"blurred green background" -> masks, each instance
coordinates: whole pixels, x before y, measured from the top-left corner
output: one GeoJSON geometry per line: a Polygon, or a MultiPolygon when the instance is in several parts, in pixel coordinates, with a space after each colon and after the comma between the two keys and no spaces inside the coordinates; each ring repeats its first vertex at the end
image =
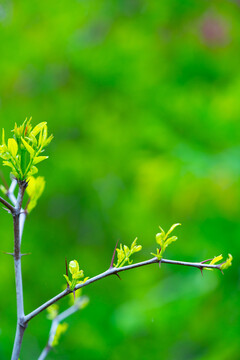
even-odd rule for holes
{"type": "MultiPolygon", "coordinates": [[[[77,259],[86,276],[93,276],[107,269],[117,239],[129,245],[137,235],[144,249],[135,256],[135,261],[147,260],[155,249],[155,235],[160,224],[165,230],[177,221],[184,225],[176,230],[179,240],[167,249],[166,258],[197,262],[222,253],[225,259],[229,251],[234,257],[233,267],[224,273],[205,271],[203,278],[196,269],[164,265],[159,269],[157,265],[122,273],[122,282],[115,277],[107,278],[84,289],[83,293],[91,298],[87,308],[68,319],[69,329],[48,359],[120,360],[126,357],[132,360],[158,358],[170,360],[217,360],[240,359],[239,280],[240,120],[240,1],[194,1],[100,0],[28,1],[1,1],[0,6],[0,124],[9,135],[15,121],[19,124],[27,117],[33,116],[33,124],[46,120],[54,140],[47,150],[50,159],[39,165],[39,174],[45,176],[47,183],[45,192],[27,221],[24,232],[23,251],[33,253],[23,258],[25,313],[29,312],[62,290],[65,283],[62,275],[65,270],[64,259],[77,259]]],[[[1,254],[0,259],[0,359],[9,359],[15,332],[16,310],[13,262],[12,257],[1,254]]],[[[30,323],[24,339],[20,360],[36,359],[47,342],[50,322],[44,312],[30,323]]],[[[1,251],[13,250],[12,218],[1,210],[0,221],[1,251]]],[[[61,311],[68,306],[68,298],[59,302],[61,311]]],[[[5,177],[9,178],[8,169],[4,168],[5,177]]]]}

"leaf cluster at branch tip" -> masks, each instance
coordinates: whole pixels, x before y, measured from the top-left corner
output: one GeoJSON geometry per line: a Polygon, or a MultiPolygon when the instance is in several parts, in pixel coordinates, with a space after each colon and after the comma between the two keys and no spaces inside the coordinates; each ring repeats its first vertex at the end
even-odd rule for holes
{"type": "Polygon", "coordinates": [[[0,145],[0,156],[3,160],[3,165],[11,168],[11,174],[18,180],[22,181],[26,180],[31,176],[38,172],[37,164],[48,158],[48,156],[39,155],[44,151],[46,146],[52,141],[53,135],[48,136],[47,122],[42,122],[36,125],[33,129],[31,123],[31,117],[28,121],[27,118],[20,127],[15,123],[14,129],[12,130],[13,134],[13,138],[9,138],[7,142],[5,142],[5,132],[2,128],[2,145],[0,145]]]}
{"type": "Polygon", "coordinates": [[[69,264],[69,270],[72,276],[72,277],[71,281],[67,275],[63,275],[65,278],[68,284],[71,291],[73,291],[75,287],[77,284],[81,284],[85,282],[89,279],[89,277],[85,277],[84,280],[78,280],[84,277],[84,273],[83,270],[79,270],[79,264],[76,260],[72,260],[69,264]]]}
{"type": "MultiPolygon", "coordinates": [[[[227,257],[226,261],[221,264],[216,264],[223,259],[222,253],[221,255],[215,257],[210,261],[209,265],[219,265],[220,270],[225,270],[231,266],[232,264],[232,260],[233,258],[231,254],[228,254],[228,259],[227,257]]],[[[212,270],[210,271],[214,270],[210,268],[205,268],[205,267],[202,269],[207,270],[212,270]]]]}
{"type": "Polygon", "coordinates": [[[157,247],[157,254],[151,253],[152,255],[157,257],[160,261],[162,257],[164,252],[168,246],[169,245],[173,242],[175,242],[178,238],[177,236],[173,236],[169,237],[169,236],[176,227],[182,225],[179,223],[175,223],[177,224],[173,224],[166,234],[165,232],[159,225],[161,232],[156,234],[156,241],[160,246],[159,250],[157,247]]]}
{"type": "Polygon", "coordinates": [[[130,256],[135,253],[141,251],[142,247],[141,245],[137,245],[137,238],[135,238],[135,239],[132,243],[130,249],[128,246],[120,244],[120,247],[116,249],[117,253],[117,264],[114,264],[115,267],[122,267],[127,261],[129,265],[130,264],[134,261],[130,261],[130,256]]]}
{"type": "Polygon", "coordinates": [[[231,254],[228,254],[228,258],[226,260],[222,265],[221,263],[220,269],[223,270],[228,269],[232,264],[232,262],[233,258],[231,254]]]}

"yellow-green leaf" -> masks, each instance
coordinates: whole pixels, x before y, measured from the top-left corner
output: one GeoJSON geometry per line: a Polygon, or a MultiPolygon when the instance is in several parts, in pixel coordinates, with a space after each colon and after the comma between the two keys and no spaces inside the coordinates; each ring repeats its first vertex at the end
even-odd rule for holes
{"type": "Polygon", "coordinates": [[[48,159],[48,156],[37,156],[39,157],[35,157],[33,161],[33,165],[35,165],[46,159],[48,159]]]}
{"type": "Polygon", "coordinates": [[[69,270],[72,275],[78,272],[79,270],[79,265],[77,261],[76,260],[72,260],[71,262],[70,260],[69,266],[69,270]]]}
{"type": "Polygon", "coordinates": [[[142,246],[140,245],[136,245],[138,246],[135,246],[133,250],[134,252],[138,252],[142,250],[142,246]]]}
{"type": "Polygon", "coordinates": [[[45,146],[49,145],[53,138],[53,135],[50,135],[44,143],[44,147],[47,147],[45,146]]]}
{"type": "Polygon", "coordinates": [[[223,256],[221,255],[218,256],[213,258],[209,264],[212,265],[213,265],[218,262],[222,260],[223,258],[223,256]]]}
{"type": "Polygon", "coordinates": [[[83,270],[79,270],[78,272],[72,274],[72,278],[77,280],[83,277],[84,277],[84,275],[83,270]]]}
{"type": "Polygon", "coordinates": [[[29,177],[35,175],[38,171],[37,167],[33,166],[32,166],[30,170],[26,175],[26,177],[29,177]]]}
{"type": "Polygon", "coordinates": [[[164,245],[164,249],[165,248],[173,242],[177,240],[178,239],[177,236],[173,236],[169,238],[165,241],[164,245]]]}
{"type": "Polygon", "coordinates": [[[3,127],[2,130],[2,144],[5,145],[5,132],[3,127]]]}
{"type": "Polygon", "coordinates": [[[11,138],[9,139],[8,140],[8,149],[12,156],[15,158],[17,154],[18,150],[18,145],[15,139],[11,138]]]}
{"type": "Polygon", "coordinates": [[[165,237],[165,233],[163,230],[161,233],[157,233],[156,236],[156,242],[161,246],[163,245],[165,237]]]}
{"type": "Polygon", "coordinates": [[[34,149],[22,138],[21,139],[26,149],[29,153],[32,158],[34,157],[35,153],[34,149]]]}
{"type": "Polygon", "coordinates": [[[40,132],[47,123],[48,122],[42,122],[40,123],[34,127],[34,128],[31,132],[32,135],[35,136],[40,132]]]}
{"type": "Polygon", "coordinates": [[[16,170],[14,165],[9,161],[3,161],[3,165],[5,166],[9,166],[10,167],[14,170],[16,170]]]}
{"type": "Polygon", "coordinates": [[[231,254],[228,254],[228,258],[227,259],[220,267],[221,270],[224,270],[228,268],[232,265],[232,260],[233,258],[231,254]]]}
{"type": "Polygon", "coordinates": [[[63,275],[67,282],[70,288],[72,287],[72,283],[69,279],[67,275],[63,274],[65,275],[63,275]]]}
{"type": "Polygon", "coordinates": [[[43,144],[47,139],[47,137],[48,131],[47,126],[45,126],[43,127],[42,136],[42,140],[43,144]]]}
{"type": "Polygon", "coordinates": [[[182,225],[179,223],[175,223],[177,224],[172,225],[166,234],[165,238],[167,238],[170,234],[176,227],[182,225]]]}
{"type": "Polygon", "coordinates": [[[132,243],[131,246],[131,250],[136,246],[137,240],[139,238],[136,237],[132,243]]]}
{"type": "Polygon", "coordinates": [[[126,256],[128,256],[130,251],[128,247],[129,246],[124,245],[124,252],[126,256]]]}

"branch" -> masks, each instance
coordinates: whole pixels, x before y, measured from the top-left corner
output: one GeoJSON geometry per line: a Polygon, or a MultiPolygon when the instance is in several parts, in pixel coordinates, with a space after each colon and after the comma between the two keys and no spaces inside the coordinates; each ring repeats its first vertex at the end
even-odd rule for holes
{"type": "Polygon", "coordinates": [[[48,354],[52,349],[55,346],[53,345],[57,329],[59,324],[68,317],[77,312],[78,311],[83,308],[86,303],[89,300],[87,296],[82,296],[77,299],[74,305],[73,305],[69,308],[68,309],[61,313],[53,319],[50,331],[49,338],[47,344],[40,355],[38,359],[39,360],[44,360],[48,354]]]}
{"type": "Polygon", "coordinates": [[[15,204],[16,209],[20,211],[20,210],[22,206],[23,199],[26,188],[28,184],[26,181],[22,181],[20,182],[19,180],[19,189],[16,205],[15,204]]]}
{"type": "Polygon", "coordinates": [[[17,180],[15,179],[13,179],[9,188],[6,195],[10,200],[15,207],[17,200],[14,194],[15,189],[17,184],[17,180]]]}
{"type": "MultiPolygon", "coordinates": [[[[152,258],[152,259],[134,264],[129,265],[118,268],[110,268],[106,271],[96,276],[91,278],[85,282],[76,286],[74,290],[75,291],[90,284],[102,279],[111,275],[115,275],[119,272],[130,270],[136,268],[161,262],[162,263],[177,265],[188,266],[197,268],[200,270],[205,268],[216,269],[220,269],[221,264],[217,265],[204,264],[200,262],[188,262],[171,260],[163,259],[160,260],[156,257],[152,258]]],[[[29,314],[25,316],[25,323],[27,323],[33,318],[48,307],[72,292],[68,288],[63,291],[57,295],[40,306],[29,314]]]]}
{"type": "Polygon", "coordinates": [[[22,281],[21,258],[21,241],[25,217],[20,217],[23,198],[27,184],[26,182],[19,182],[19,190],[13,214],[14,232],[14,256],[15,278],[16,287],[17,309],[17,327],[15,337],[13,350],[12,355],[12,360],[18,359],[21,347],[23,336],[27,325],[24,320],[25,317],[24,312],[23,289],[22,281]]]}
{"type": "Polygon", "coordinates": [[[4,199],[1,197],[0,198],[0,202],[12,213],[14,213],[15,209],[15,208],[4,199]]]}
{"type": "MultiPolygon", "coordinates": [[[[17,204],[17,200],[14,194],[15,189],[17,184],[17,180],[15,179],[13,179],[11,184],[6,194],[6,195],[15,207],[17,204]]],[[[27,210],[26,212],[23,208],[21,208],[19,221],[20,235],[20,243],[21,245],[23,230],[27,214],[27,210]]]]}

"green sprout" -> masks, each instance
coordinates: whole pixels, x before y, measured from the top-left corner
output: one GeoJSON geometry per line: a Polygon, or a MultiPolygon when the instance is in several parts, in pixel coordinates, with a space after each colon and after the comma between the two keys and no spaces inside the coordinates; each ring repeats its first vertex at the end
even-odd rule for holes
{"type": "Polygon", "coordinates": [[[121,243],[119,250],[118,248],[116,249],[117,253],[117,264],[114,264],[115,267],[122,267],[127,261],[129,265],[130,264],[134,261],[130,261],[130,256],[135,253],[141,251],[142,247],[141,245],[137,245],[137,238],[135,238],[135,239],[131,245],[131,248],[125,245],[123,247],[121,243]]]}
{"type": "MultiPolygon", "coordinates": [[[[233,258],[231,254],[228,254],[228,257],[225,262],[223,262],[220,266],[220,270],[225,270],[229,268],[232,264],[232,262],[233,258]]],[[[222,260],[223,258],[222,254],[220,255],[215,257],[210,261],[209,265],[214,265],[218,262],[222,260]]],[[[213,271],[213,269],[209,268],[202,268],[205,270],[209,270],[213,271]]]]}
{"type": "Polygon", "coordinates": [[[19,128],[16,123],[14,129],[12,130],[13,134],[13,138],[8,139],[7,144],[5,141],[5,132],[2,128],[2,145],[0,145],[0,156],[3,160],[3,165],[11,167],[11,174],[19,181],[25,181],[31,176],[37,173],[38,169],[35,165],[48,158],[48,156],[44,156],[40,155],[44,150],[46,146],[50,143],[53,137],[51,134],[48,138],[48,131],[46,122],[42,122],[36,125],[33,129],[31,123],[31,117],[28,121],[27,118],[19,128]]]}
{"type": "Polygon", "coordinates": [[[159,226],[161,232],[156,234],[156,241],[160,246],[159,250],[157,247],[157,254],[151,253],[152,255],[157,257],[160,261],[162,257],[164,252],[169,245],[173,242],[174,242],[179,238],[176,236],[171,236],[169,239],[169,236],[176,227],[182,225],[179,223],[175,223],[177,224],[172,225],[170,229],[169,229],[167,233],[159,226]]]}
{"type": "Polygon", "coordinates": [[[229,268],[232,264],[232,262],[233,258],[231,254],[228,254],[228,258],[226,260],[220,267],[221,270],[224,270],[229,268]]]}
{"type": "Polygon", "coordinates": [[[85,282],[89,279],[89,277],[85,277],[84,280],[78,280],[84,277],[84,273],[83,270],[79,270],[79,264],[76,260],[72,260],[69,264],[69,270],[72,276],[72,277],[71,281],[68,276],[69,275],[63,275],[65,278],[71,291],[74,291],[74,289],[77,284],[81,284],[85,282]]]}

